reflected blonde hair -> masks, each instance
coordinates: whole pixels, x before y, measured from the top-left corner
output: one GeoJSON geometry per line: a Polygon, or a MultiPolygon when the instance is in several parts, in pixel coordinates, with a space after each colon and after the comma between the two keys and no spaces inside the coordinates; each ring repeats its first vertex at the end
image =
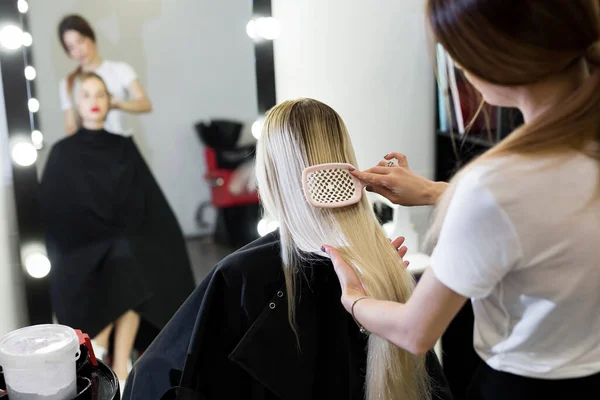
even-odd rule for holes
{"type": "MultiPolygon", "coordinates": [[[[257,148],[256,171],[260,196],[266,212],[280,223],[281,253],[288,296],[289,318],[292,327],[296,332],[295,315],[295,293],[302,275],[302,263],[316,254],[321,254],[320,247],[326,243],[338,249],[344,258],[358,273],[368,295],[377,299],[406,302],[414,289],[414,280],[404,267],[402,261],[394,250],[377,220],[370,204],[365,196],[358,204],[338,209],[321,209],[310,206],[303,193],[301,178],[304,169],[313,165],[325,163],[349,163],[356,166],[356,159],[347,130],[340,116],[328,106],[311,98],[284,102],[276,106],[268,113],[257,148]]],[[[366,399],[405,400],[417,400],[428,398],[429,386],[424,357],[414,355],[372,334],[368,341],[366,399]]]]}

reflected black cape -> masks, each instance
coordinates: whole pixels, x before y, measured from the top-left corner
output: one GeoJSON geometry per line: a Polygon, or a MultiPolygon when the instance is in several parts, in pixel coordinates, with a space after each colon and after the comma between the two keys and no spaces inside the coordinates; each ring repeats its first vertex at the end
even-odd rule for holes
{"type": "Polygon", "coordinates": [[[149,322],[158,328],[162,328],[194,289],[194,282],[183,235],[174,214],[132,139],[100,131],[81,130],[55,144],[50,153],[40,185],[42,212],[46,228],[46,244],[52,267],[50,277],[53,308],[59,323],[81,329],[93,337],[127,310],[136,310],[149,322]]]}
{"type": "MultiPolygon", "coordinates": [[[[313,399],[364,400],[367,340],[340,302],[341,290],[331,262],[323,258],[302,267],[306,276],[297,295],[296,316],[299,343],[289,325],[285,283],[281,265],[279,234],[274,232],[252,243],[221,261],[202,282],[135,365],[125,387],[124,400],[172,399],[183,400],[304,400],[313,399]]],[[[427,367],[432,383],[432,400],[451,400],[452,396],[436,355],[432,350],[427,356],[427,367]]]]}

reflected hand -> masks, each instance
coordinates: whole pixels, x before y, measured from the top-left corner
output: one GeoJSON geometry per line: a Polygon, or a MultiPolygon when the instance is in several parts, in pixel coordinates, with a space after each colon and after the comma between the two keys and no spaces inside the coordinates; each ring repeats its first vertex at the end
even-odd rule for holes
{"type": "Polygon", "coordinates": [[[114,98],[116,97],[112,95],[110,95],[110,109],[119,109],[119,103],[118,99],[114,98]]]}
{"type": "MultiPolygon", "coordinates": [[[[354,268],[347,263],[342,257],[337,250],[326,245],[321,248],[330,258],[333,264],[335,272],[339,279],[342,291],[341,301],[345,309],[350,313],[352,305],[356,299],[366,296],[366,292],[354,268]]],[[[405,240],[405,237],[399,237],[390,243],[398,253],[399,257],[403,258],[406,254],[408,250],[406,246],[402,246],[405,240]]],[[[404,267],[408,267],[409,261],[403,261],[404,267]]]]}
{"type": "Polygon", "coordinates": [[[409,169],[406,157],[400,153],[390,153],[385,157],[385,161],[380,162],[377,166],[363,172],[355,170],[350,172],[367,186],[367,190],[377,193],[385,197],[393,203],[404,206],[414,206],[435,205],[448,184],[441,182],[434,182],[419,175],[413,172],[409,169]],[[398,164],[393,164],[393,160],[397,160],[398,164]]]}

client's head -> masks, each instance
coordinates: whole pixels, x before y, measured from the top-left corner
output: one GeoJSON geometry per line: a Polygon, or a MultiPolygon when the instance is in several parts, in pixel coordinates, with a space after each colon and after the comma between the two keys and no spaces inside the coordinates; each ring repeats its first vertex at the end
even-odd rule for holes
{"type": "Polygon", "coordinates": [[[110,97],[105,83],[101,77],[94,73],[86,72],[81,75],[79,82],[77,93],[77,110],[82,122],[83,126],[89,129],[100,129],[103,125],[105,119],[110,109],[110,97]]]}
{"type": "MultiPolygon", "coordinates": [[[[399,301],[406,301],[414,287],[413,279],[403,267],[401,260],[390,244],[378,222],[366,197],[356,204],[339,208],[317,208],[311,205],[305,197],[302,184],[302,174],[305,168],[322,163],[348,163],[356,166],[356,159],[347,130],[340,116],[329,106],[312,99],[300,99],[281,103],[268,112],[257,147],[256,172],[260,196],[267,213],[279,222],[280,228],[283,267],[286,281],[292,328],[303,329],[295,326],[294,313],[296,284],[302,275],[302,261],[319,253],[322,244],[329,244],[337,248],[348,262],[355,267],[368,294],[379,299],[399,301]]],[[[427,390],[427,377],[422,357],[416,357],[384,340],[372,335],[369,340],[367,364],[367,399],[421,399],[427,390]]]]}

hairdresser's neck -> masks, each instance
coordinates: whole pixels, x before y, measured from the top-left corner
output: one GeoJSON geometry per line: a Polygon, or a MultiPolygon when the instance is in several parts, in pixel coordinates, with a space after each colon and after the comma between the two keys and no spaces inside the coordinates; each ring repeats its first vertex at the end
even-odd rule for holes
{"type": "Polygon", "coordinates": [[[103,128],[103,122],[101,121],[83,121],[82,125],[85,129],[90,130],[102,130],[103,128]]]}
{"type": "Polygon", "coordinates": [[[86,72],[92,72],[96,71],[98,67],[102,64],[103,61],[101,57],[97,54],[96,55],[89,64],[82,65],[82,70],[86,72]]]}
{"type": "Polygon", "coordinates": [[[526,123],[530,122],[550,108],[563,101],[581,86],[589,75],[586,64],[583,60],[559,75],[556,75],[538,83],[519,88],[521,96],[518,108],[520,109],[523,114],[526,123]]]}

